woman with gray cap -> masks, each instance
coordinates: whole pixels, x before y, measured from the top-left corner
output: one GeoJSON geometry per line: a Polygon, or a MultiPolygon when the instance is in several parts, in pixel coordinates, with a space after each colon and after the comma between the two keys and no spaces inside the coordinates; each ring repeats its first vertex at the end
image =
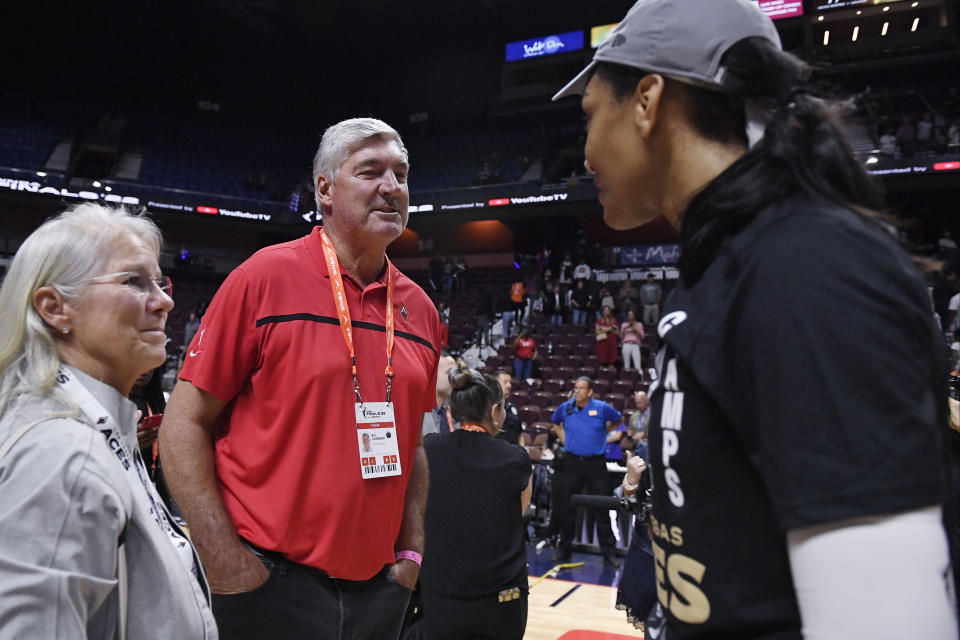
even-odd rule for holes
{"type": "Polygon", "coordinates": [[[922,278],[878,220],[883,197],[851,152],[839,129],[837,104],[813,96],[807,65],[783,51],[772,23],[748,0],[639,0],[597,51],[591,64],[555,97],[580,93],[587,118],[586,163],[595,176],[607,225],[626,230],[664,215],[679,232],[681,280],[664,305],[658,331],[665,345],[658,357],[659,379],[651,390],[650,459],[654,490],[651,519],[658,601],[647,621],[647,638],[675,640],[693,638],[956,638],[958,633],[945,522],[954,516],[945,488],[942,439],[947,365],[922,278]]]}

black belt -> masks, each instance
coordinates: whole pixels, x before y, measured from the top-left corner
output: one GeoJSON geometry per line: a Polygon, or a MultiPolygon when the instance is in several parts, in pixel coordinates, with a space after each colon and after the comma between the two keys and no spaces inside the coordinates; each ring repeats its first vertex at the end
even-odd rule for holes
{"type": "Polygon", "coordinates": [[[605,459],[605,454],[598,454],[590,456],[583,456],[573,453],[569,451],[566,451],[567,455],[578,459],[585,460],[594,460],[605,459]]]}
{"type": "MultiPolygon", "coordinates": [[[[260,548],[241,537],[241,542],[253,553],[257,556],[268,569],[275,570],[278,574],[296,579],[298,575],[290,575],[291,569],[298,569],[315,579],[323,581],[340,582],[358,582],[339,578],[334,578],[317,568],[290,560],[281,553],[260,548]]],[[[385,565],[377,575],[386,575],[390,565],[385,565]]]]}

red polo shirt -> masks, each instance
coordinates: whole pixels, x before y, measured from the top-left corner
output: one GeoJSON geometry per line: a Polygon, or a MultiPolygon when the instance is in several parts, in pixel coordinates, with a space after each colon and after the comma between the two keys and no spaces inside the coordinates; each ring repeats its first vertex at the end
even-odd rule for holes
{"type": "MultiPolygon", "coordinates": [[[[307,237],[261,250],[233,271],[214,297],[191,344],[180,377],[228,403],[215,440],[216,471],[224,503],[240,535],[259,547],[283,553],[290,560],[317,568],[334,577],[364,581],[395,560],[394,548],[403,514],[404,497],[423,418],[434,407],[440,323],[435,307],[420,287],[393,267],[395,332],[393,397],[402,476],[362,480],[357,442],[353,387],[349,357],[333,302],[330,282],[317,226],[307,237]]],[[[364,289],[344,272],[343,279],[352,319],[361,395],[366,402],[385,401],[386,336],[385,331],[386,273],[364,289]]]]}

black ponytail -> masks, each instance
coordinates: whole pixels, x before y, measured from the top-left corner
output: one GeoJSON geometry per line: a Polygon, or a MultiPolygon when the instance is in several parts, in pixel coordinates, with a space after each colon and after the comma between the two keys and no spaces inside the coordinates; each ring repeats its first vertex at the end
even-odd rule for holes
{"type": "Polygon", "coordinates": [[[504,402],[503,390],[498,381],[489,375],[481,373],[475,370],[461,367],[450,370],[447,375],[452,388],[449,404],[453,420],[458,423],[471,422],[482,424],[488,415],[491,407],[504,402]]]}
{"type": "MultiPolygon", "coordinates": [[[[747,148],[747,112],[761,114],[768,118],[762,139],[692,199],[682,216],[679,240],[683,251],[677,266],[686,285],[696,282],[714,258],[722,241],[746,226],[766,206],[796,191],[837,204],[867,216],[880,212],[884,202],[883,192],[854,156],[839,125],[840,118],[850,106],[849,102],[829,101],[814,97],[809,84],[813,69],[794,56],[778,49],[765,38],[747,38],[730,47],[723,57],[725,91],[708,89],[666,78],[684,92],[687,115],[693,127],[705,139],[725,145],[747,148]]],[[[616,100],[622,100],[635,91],[638,81],[649,72],[622,65],[601,62],[594,72],[608,83],[616,100]]]]}
{"type": "MultiPolygon", "coordinates": [[[[832,202],[866,216],[880,212],[884,204],[883,192],[855,157],[840,126],[840,119],[850,107],[850,102],[829,101],[812,96],[809,84],[812,69],[792,55],[781,51],[763,38],[748,38],[732,46],[723,59],[731,89],[757,112],[770,115],[762,140],[692,199],[683,215],[680,233],[682,253],[678,266],[685,284],[696,282],[714,258],[723,239],[745,227],[759,212],[773,202],[795,192],[832,202]]],[[[699,90],[688,93],[693,124],[710,113],[697,100],[699,90]]]]}

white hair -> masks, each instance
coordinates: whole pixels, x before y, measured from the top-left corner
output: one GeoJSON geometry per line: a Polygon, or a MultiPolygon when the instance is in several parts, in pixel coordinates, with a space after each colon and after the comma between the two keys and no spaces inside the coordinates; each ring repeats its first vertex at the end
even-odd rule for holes
{"type": "MultiPolygon", "coordinates": [[[[156,225],[141,212],[136,213],[95,203],[85,203],[73,207],[46,221],[27,238],[15,255],[0,289],[0,416],[17,396],[28,393],[46,396],[53,390],[57,371],[61,363],[57,347],[57,332],[46,324],[33,305],[34,294],[42,287],[54,287],[68,302],[79,299],[91,279],[103,274],[119,239],[128,234],[142,240],[158,258],[162,244],[161,234],[156,225]]],[[[64,411],[69,412],[72,408],[61,399],[64,411]]]]}
{"type": "MultiPolygon", "coordinates": [[[[351,118],[332,125],[325,130],[313,162],[313,186],[315,191],[318,179],[322,174],[332,182],[336,182],[339,169],[350,153],[367,140],[375,137],[394,141],[398,145],[405,162],[408,162],[409,155],[398,132],[386,123],[376,118],[351,118]]],[[[320,210],[319,194],[315,195],[318,213],[320,210]]]]}

